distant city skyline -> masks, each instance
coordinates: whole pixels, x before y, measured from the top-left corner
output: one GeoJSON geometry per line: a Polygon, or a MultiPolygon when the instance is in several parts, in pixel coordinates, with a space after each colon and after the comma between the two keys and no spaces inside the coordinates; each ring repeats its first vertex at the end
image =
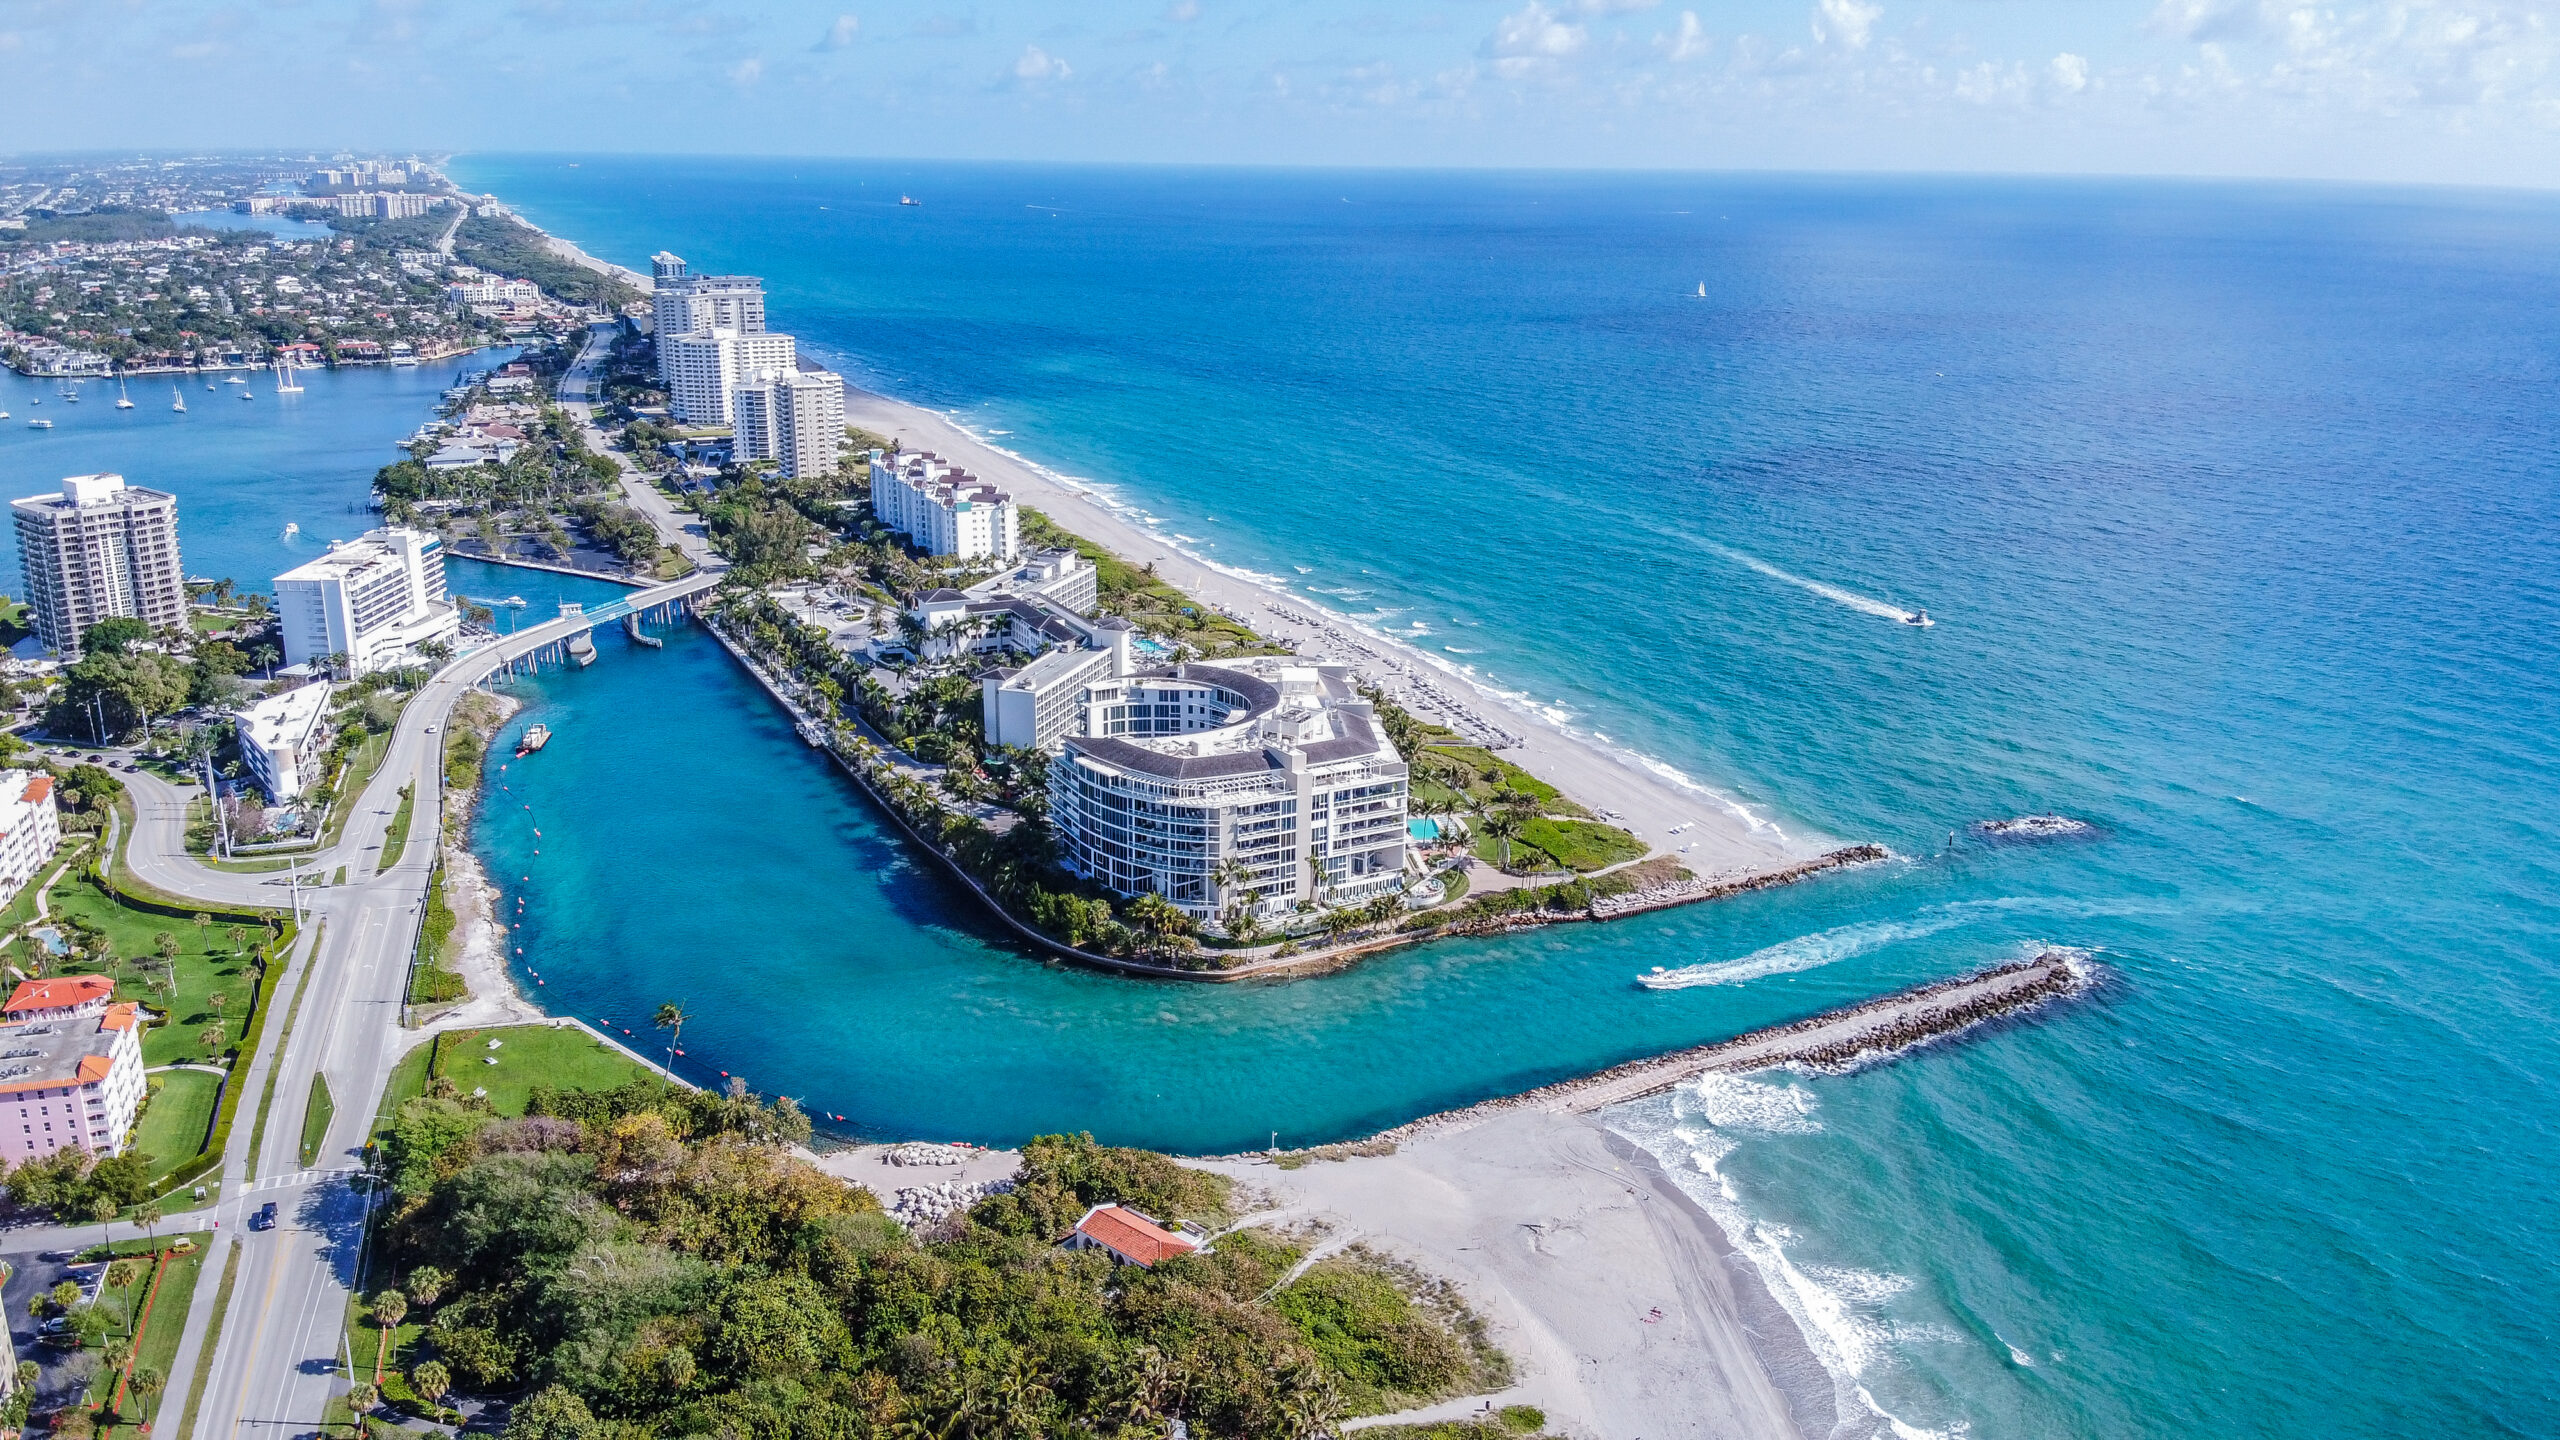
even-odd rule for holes
{"type": "Polygon", "coordinates": [[[1355,0],[1112,0],[1081,6],[829,0],[742,11],[596,0],[369,0],[347,8],[176,3],[106,7],[19,3],[0,10],[0,70],[14,96],[12,150],[284,147],[827,154],[979,159],[1276,164],[1740,168],[2232,175],[2549,186],[2560,183],[2560,0],[1497,0],[1398,7],[1355,0]],[[151,106],[99,104],[99,96],[148,95],[151,106]]]}

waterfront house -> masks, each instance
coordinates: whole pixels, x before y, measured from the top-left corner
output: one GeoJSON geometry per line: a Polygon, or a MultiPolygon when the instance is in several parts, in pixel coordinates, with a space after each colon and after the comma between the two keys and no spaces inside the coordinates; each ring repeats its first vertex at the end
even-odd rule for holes
{"type": "Polygon", "coordinates": [[[1100,1250],[1109,1255],[1115,1264],[1149,1268],[1168,1259],[1207,1251],[1205,1237],[1180,1227],[1168,1226],[1131,1207],[1114,1203],[1095,1205],[1079,1220],[1062,1247],[1071,1250],[1100,1250]]]}

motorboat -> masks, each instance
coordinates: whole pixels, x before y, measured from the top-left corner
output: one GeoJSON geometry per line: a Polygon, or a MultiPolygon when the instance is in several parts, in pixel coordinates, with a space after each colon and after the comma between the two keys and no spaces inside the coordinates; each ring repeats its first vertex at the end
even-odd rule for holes
{"type": "Polygon", "coordinates": [[[247,382],[244,377],[237,375],[226,375],[222,383],[234,385],[245,385],[247,382]]]}
{"type": "Polygon", "coordinates": [[[507,598],[499,603],[511,608],[518,609],[526,608],[528,603],[526,599],[518,594],[507,598]]]}
{"type": "Polygon", "coordinates": [[[1929,617],[1926,611],[1921,609],[1903,617],[1902,623],[1917,627],[1928,627],[1933,626],[1935,622],[1929,617]]]}
{"type": "Polygon", "coordinates": [[[38,429],[54,429],[52,420],[45,418],[36,418],[28,422],[29,428],[38,429]]]}
{"type": "Polygon", "coordinates": [[[902,206],[919,206],[921,202],[916,200],[910,196],[902,194],[898,203],[902,206]]]}
{"type": "Polygon", "coordinates": [[[547,745],[552,737],[552,733],[546,725],[537,723],[528,727],[520,739],[515,755],[520,760],[539,751],[547,745]]]}

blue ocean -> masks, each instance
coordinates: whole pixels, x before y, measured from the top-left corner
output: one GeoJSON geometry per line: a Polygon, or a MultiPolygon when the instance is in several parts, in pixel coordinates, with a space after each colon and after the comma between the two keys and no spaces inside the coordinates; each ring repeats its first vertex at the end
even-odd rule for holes
{"type": "MultiPolygon", "coordinates": [[[[926,164],[474,157],[456,175],[602,256],[765,275],[775,324],[867,386],[948,410],[999,443],[1157,515],[1168,538],[1418,644],[1791,832],[1889,844],[1904,860],[1713,906],[1400,953],[1316,982],[1177,988],[1054,968],[1009,947],[810,753],[719,648],[694,630],[525,687],[557,741],[498,775],[473,841],[523,914],[524,983],[552,1009],[635,1030],[661,999],[687,1003],[686,1071],[796,1095],[838,1133],[1008,1140],[1060,1128],[1191,1152],[1321,1141],[2060,944],[2087,951],[2104,982],[2084,1001],[1845,1076],[1725,1079],[1612,1116],[1668,1162],[1765,1275],[1840,1383],[1846,1435],[2283,1437],[2560,1435],[2556,901],[2560,199],[2531,194],[2103,181],[1008,168],[926,164]],[[1977,822],[2049,811],[2089,822],[2078,839],[1995,844],[1977,822]]],[[[22,494],[85,451],[0,451],[22,494]]],[[[543,603],[582,584],[508,572],[471,579],[543,603]]]]}

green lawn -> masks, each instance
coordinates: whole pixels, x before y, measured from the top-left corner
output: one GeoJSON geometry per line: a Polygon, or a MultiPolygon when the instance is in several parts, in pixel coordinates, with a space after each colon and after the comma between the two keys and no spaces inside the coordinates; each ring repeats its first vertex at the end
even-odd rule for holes
{"type": "MultiPolygon", "coordinates": [[[[201,930],[188,919],[153,914],[122,905],[84,877],[68,874],[51,889],[49,902],[55,916],[81,919],[100,933],[102,953],[47,958],[49,974],[110,974],[117,982],[117,999],[141,1002],[170,1021],[144,1031],[144,1063],[154,1066],[205,1059],[238,1040],[256,978],[253,956],[264,937],[261,926],[243,925],[241,939],[233,941],[229,925],[217,923],[201,930]],[[166,934],[176,942],[174,999],[151,987],[159,961],[159,938],[166,934]],[[223,1030],[223,1045],[208,1052],[201,1035],[218,1024],[223,1030]]],[[[42,946],[30,936],[0,947],[0,958],[31,974],[42,946]]]]}
{"type": "Polygon", "coordinates": [[[434,1073],[452,1081],[465,1095],[483,1088],[492,1107],[502,1116],[521,1116],[536,1084],[566,1089],[605,1090],[657,1072],[576,1028],[533,1025],[449,1032],[432,1040],[434,1073]],[[502,1042],[496,1050],[488,1047],[491,1038],[502,1042]]]}
{"type": "Polygon", "coordinates": [[[211,1239],[209,1231],[190,1234],[195,1247],[185,1254],[167,1257],[160,1261],[161,1273],[136,1351],[135,1367],[156,1370],[166,1381],[169,1389],[151,1398],[129,1397],[127,1408],[138,1415],[145,1411],[156,1418],[171,1398],[169,1392],[182,1382],[171,1372],[194,1291],[200,1282],[211,1239]]]}
{"type": "Polygon", "coordinates": [[[403,786],[400,790],[399,804],[389,826],[378,860],[378,871],[387,872],[397,863],[405,846],[412,821],[414,806],[414,786],[403,786]]]}
{"type": "Polygon", "coordinates": [[[151,1093],[148,1107],[136,1126],[133,1147],[153,1157],[154,1186],[172,1170],[200,1154],[210,1134],[222,1077],[203,1071],[183,1069],[166,1071],[150,1076],[151,1093]]]}
{"type": "MultiPolygon", "coordinates": [[[[195,1373],[190,1377],[184,1377],[185,1399],[180,1421],[173,1435],[183,1438],[193,1433],[198,1406],[204,1392],[230,1306],[242,1247],[234,1245],[228,1248],[224,1271],[209,1320],[208,1331],[200,1348],[195,1373]]],[[[172,1389],[181,1383],[181,1377],[172,1376],[172,1389]]]]}
{"type": "Polygon", "coordinates": [[[340,774],[337,793],[331,804],[319,843],[321,849],[337,843],[354,808],[361,800],[364,791],[378,772],[387,754],[392,731],[368,735],[340,774]]]}
{"type": "Polygon", "coordinates": [[[299,1164],[305,1168],[313,1166],[334,1115],[334,1104],[324,1076],[314,1072],[300,1139],[299,1164]]]}
{"type": "Polygon", "coordinates": [[[391,1121],[401,1104],[424,1094],[428,1077],[428,1069],[437,1037],[430,1037],[427,1041],[414,1046],[398,1062],[386,1084],[375,1115],[372,1133],[377,1144],[387,1139],[391,1121]]]}
{"type": "Polygon", "coordinates": [[[1541,817],[1526,822],[1521,837],[1574,871],[1586,873],[1642,857],[1649,847],[1625,830],[1589,821],[1553,820],[1541,817]]]}

